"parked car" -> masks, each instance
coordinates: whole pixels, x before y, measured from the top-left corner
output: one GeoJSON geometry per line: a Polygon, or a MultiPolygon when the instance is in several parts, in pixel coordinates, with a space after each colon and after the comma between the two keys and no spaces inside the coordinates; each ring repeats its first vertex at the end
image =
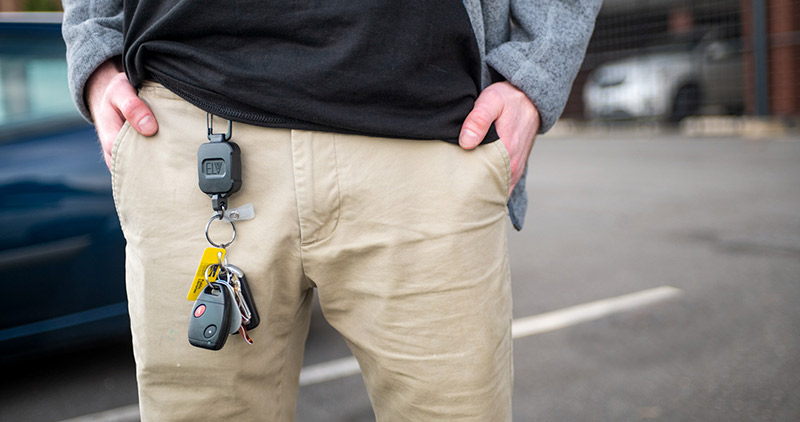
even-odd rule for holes
{"type": "Polygon", "coordinates": [[[741,41],[738,37],[727,34],[720,28],[706,29],[700,28],[667,39],[663,44],[645,49],[641,54],[625,59],[601,65],[591,73],[584,87],[583,96],[587,118],[597,119],[648,118],[676,121],[690,115],[698,114],[704,109],[712,110],[716,113],[740,113],[744,107],[743,76],[743,64],[741,41]]]}
{"type": "Polygon", "coordinates": [[[2,278],[3,306],[0,312],[0,361],[7,362],[22,356],[129,335],[124,283],[124,241],[115,212],[108,172],[101,156],[95,132],[79,115],[71,102],[67,86],[65,49],[60,30],[60,14],[35,15],[37,22],[32,22],[28,15],[0,14],[0,274],[2,278]]]}

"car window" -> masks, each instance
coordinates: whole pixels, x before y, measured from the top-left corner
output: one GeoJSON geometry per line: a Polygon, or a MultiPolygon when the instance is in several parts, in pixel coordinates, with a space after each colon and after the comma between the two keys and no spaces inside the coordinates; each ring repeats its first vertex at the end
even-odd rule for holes
{"type": "Polygon", "coordinates": [[[72,103],[68,87],[65,48],[58,25],[48,24],[16,25],[0,26],[0,134],[23,129],[33,130],[60,122],[80,120],[80,116],[72,103]]]}
{"type": "Polygon", "coordinates": [[[648,53],[665,53],[679,51],[692,51],[702,43],[709,43],[713,41],[725,41],[732,44],[736,43],[741,34],[726,27],[698,27],[685,32],[672,34],[649,44],[645,49],[648,53]]]}

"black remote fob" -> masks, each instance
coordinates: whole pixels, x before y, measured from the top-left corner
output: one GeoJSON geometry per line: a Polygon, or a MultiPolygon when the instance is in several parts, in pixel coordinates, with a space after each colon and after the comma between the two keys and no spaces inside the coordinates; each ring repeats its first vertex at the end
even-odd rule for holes
{"type": "Polygon", "coordinates": [[[239,312],[234,313],[235,300],[228,291],[227,286],[220,283],[211,282],[200,294],[194,304],[188,330],[188,337],[191,345],[212,350],[219,350],[224,346],[232,328],[231,317],[239,312]]]}

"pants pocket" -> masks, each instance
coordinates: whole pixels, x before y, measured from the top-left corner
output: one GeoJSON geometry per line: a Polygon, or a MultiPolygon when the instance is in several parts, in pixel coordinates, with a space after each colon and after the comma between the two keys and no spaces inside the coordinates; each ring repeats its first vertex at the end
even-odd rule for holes
{"type": "Polygon", "coordinates": [[[122,127],[118,133],[113,144],[111,156],[111,166],[110,171],[112,179],[112,192],[118,215],[120,210],[118,201],[119,191],[119,185],[121,181],[120,172],[120,152],[123,143],[132,127],[128,121],[125,121],[122,127]]]}
{"type": "Polygon", "coordinates": [[[501,167],[505,172],[505,185],[506,191],[505,193],[507,201],[510,193],[511,181],[511,175],[510,154],[501,139],[499,139],[491,143],[497,151],[500,158],[501,167]]]}

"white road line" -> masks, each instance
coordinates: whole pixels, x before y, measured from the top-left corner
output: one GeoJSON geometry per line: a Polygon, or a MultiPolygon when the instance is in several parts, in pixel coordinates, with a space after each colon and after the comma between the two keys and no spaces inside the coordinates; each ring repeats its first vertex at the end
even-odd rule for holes
{"type": "MultiPolygon", "coordinates": [[[[512,337],[516,339],[547,332],[598,319],[614,314],[642,307],[672,298],[682,294],[682,290],[669,286],[663,286],[617,297],[591,302],[559,310],[514,320],[512,326],[512,337]]],[[[358,374],[361,370],[353,356],[309,366],[303,368],[300,375],[300,386],[306,386],[358,374]]]]}
{"type": "Polygon", "coordinates": [[[140,420],[139,408],[138,404],[134,404],[92,414],[61,421],[62,422],[139,422],[140,420]]]}
{"type": "Polygon", "coordinates": [[[339,359],[305,367],[301,369],[300,378],[300,387],[305,386],[345,377],[358,374],[360,373],[360,368],[355,358],[351,356],[350,357],[339,359]]]}
{"type": "MultiPolygon", "coordinates": [[[[662,286],[655,288],[616,297],[605,299],[515,320],[512,325],[512,335],[515,339],[548,332],[591,321],[615,314],[643,307],[674,298],[683,294],[682,290],[669,286],[662,286]]],[[[360,370],[357,362],[353,356],[304,367],[300,372],[300,386],[306,386],[358,374],[360,370]]],[[[139,422],[138,405],[132,405],[67,420],[60,422],[139,422]]]]}
{"type": "Polygon", "coordinates": [[[616,313],[620,313],[649,305],[676,297],[682,294],[682,290],[669,286],[659,287],[621,296],[596,301],[520,319],[514,320],[512,327],[512,338],[520,338],[556,330],[581,323],[599,319],[616,313]]]}

